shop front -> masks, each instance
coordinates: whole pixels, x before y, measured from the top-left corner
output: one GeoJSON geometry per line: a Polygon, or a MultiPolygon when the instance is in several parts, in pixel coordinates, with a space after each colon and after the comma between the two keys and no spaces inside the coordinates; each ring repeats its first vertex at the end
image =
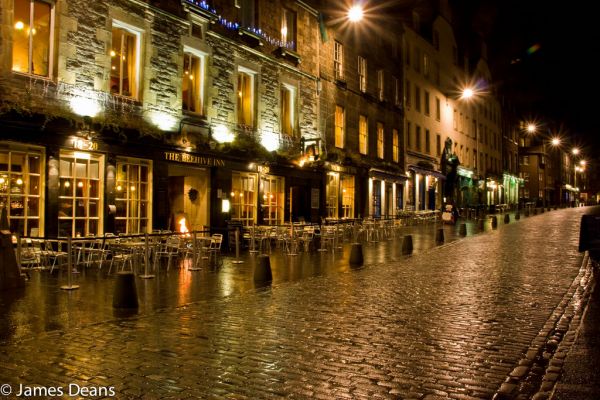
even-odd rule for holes
{"type": "Polygon", "coordinates": [[[328,163],[326,166],[325,179],[325,208],[326,210],[325,217],[333,219],[347,219],[356,218],[360,212],[357,212],[357,204],[356,199],[358,182],[356,176],[356,169],[352,167],[340,166],[340,165],[328,163]]]}
{"type": "Polygon", "coordinates": [[[405,187],[407,180],[407,176],[400,174],[396,175],[389,172],[376,169],[369,170],[369,180],[368,187],[370,201],[369,208],[370,211],[368,215],[373,218],[394,218],[404,206],[404,197],[405,187]]]}
{"type": "Polygon", "coordinates": [[[407,200],[406,209],[415,211],[440,209],[442,201],[442,183],[445,178],[442,174],[432,169],[428,169],[417,166],[411,165],[408,167],[409,175],[407,186],[407,200]]]}

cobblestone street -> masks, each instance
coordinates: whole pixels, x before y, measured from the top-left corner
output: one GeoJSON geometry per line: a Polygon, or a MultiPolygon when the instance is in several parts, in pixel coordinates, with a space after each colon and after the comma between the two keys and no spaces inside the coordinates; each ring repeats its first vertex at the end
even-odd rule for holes
{"type": "MultiPolygon", "coordinates": [[[[244,290],[225,291],[226,297],[215,295],[161,307],[130,318],[102,320],[72,328],[15,337],[0,347],[0,383],[10,383],[15,391],[19,384],[50,386],[114,386],[117,398],[313,398],[490,399],[495,395],[508,398],[518,390],[533,394],[538,390],[528,371],[535,354],[541,352],[553,326],[579,314],[585,302],[580,299],[589,281],[589,268],[577,250],[580,216],[588,210],[582,208],[554,211],[519,221],[479,235],[475,235],[405,257],[389,243],[373,245],[383,247],[380,256],[372,249],[362,269],[339,268],[329,273],[307,274],[300,271],[313,268],[308,261],[294,265],[302,279],[276,279],[272,286],[255,290],[250,282],[244,290]],[[510,373],[513,380],[503,385],[510,373]]],[[[179,279],[177,285],[195,287],[191,279],[179,279]]]]}

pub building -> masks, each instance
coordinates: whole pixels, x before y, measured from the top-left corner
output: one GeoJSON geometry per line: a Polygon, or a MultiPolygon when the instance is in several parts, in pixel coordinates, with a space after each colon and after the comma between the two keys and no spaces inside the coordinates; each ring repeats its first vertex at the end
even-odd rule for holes
{"type": "Polygon", "coordinates": [[[318,222],[326,215],[325,180],[322,166],[317,96],[317,58],[312,47],[318,34],[317,12],[304,2],[283,1],[251,11],[253,2],[242,2],[238,8],[228,1],[200,2],[194,1],[141,3],[131,1],[102,0],[95,3],[102,18],[91,18],[76,2],[33,0],[0,0],[3,11],[0,48],[0,209],[6,207],[11,230],[27,236],[76,237],[182,229],[182,217],[186,229],[225,232],[229,220],[245,225],[264,224],[274,225],[298,221],[318,222]],[[255,19],[258,13],[269,13],[270,18],[255,19]]]}

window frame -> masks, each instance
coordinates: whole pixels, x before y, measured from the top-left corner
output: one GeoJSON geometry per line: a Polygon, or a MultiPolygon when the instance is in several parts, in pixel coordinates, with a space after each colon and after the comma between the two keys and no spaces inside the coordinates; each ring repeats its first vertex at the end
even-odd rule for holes
{"type": "Polygon", "coordinates": [[[252,129],[256,126],[256,90],[257,72],[248,68],[242,66],[238,66],[236,76],[236,117],[237,125],[252,129]],[[250,87],[250,100],[244,103],[244,92],[240,90],[240,79],[246,76],[250,79],[249,89],[250,87]],[[250,110],[247,117],[244,104],[249,104],[250,110]],[[250,121],[245,120],[249,115],[250,121]]]}
{"type": "Polygon", "coordinates": [[[184,46],[184,61],[183,66],[185,66],[185,59],[187,55],[198,59],[200,63],[199,72],[200,70],[200,81],[197,88],[199,96],[200,111],[194,111],[184,108],[183,81],[185,78],[185,70],[183,70],[182,77],[182,110],[185,112],[205,116],[206,114],[206,89],[207,63],[209,54],[195,48],[185,45],[184,46]]]}
{"type": "Polygon", "coordinates": [[[358,56],[358,75],[359,87],[359,91],[363,93],[366,93],[367,89],[367,59],[361,56],[358,56]]]}
{"type": "MultiPolygon", "coordinates": [[[[15,40],[12,41],[11,61],[13,65],[11,65],[11,71],[20,74],[37,76],[52,79],[54,75],[54,67],[55,17],[55,4],[53,1],[37,0],[28,0],[29,6],[29,15],[28,26],[32,26],[32,20],[34,17],[34,5],[36,2],[46,4],[50,7],[50,17],[48,45],[48,71],[47,75],[34,74],[31,69],[33,53],[33,35],[28,35],[27,62],[28,62],[27,71],[18,71],[14,69],[14,52],[15,40]]],[[[14,0],[13,2],[13,9],[14,7],[14,0]]],[[[13,22],[13,28],[15,25],[13,22]]]]}
{"type": "Polygon", "coordinates": [[[334,115],[334,143],[336,148],[345,148],[345,108],[337,104],[334,115]]]}
{"type": "MultiPolygon", "coordinates": [[[[111,53],[113,46],[113,41],[112,32],[115,28],[120,29],[135,37],[135,52],[136,56],[135,67],[135,77],[134,81],[135,93],[129,95],[122,94],[122,79],[123,81],[122,72],[123,67],[122,58],[119,64],[120,65],[119,78],[119,91],[113,94],[111,86],[109,89],[110,94],[134,99],[135,100],[140,100],[141,96],[141,86],[142,78],[141,80],[142,39],[144,31],[142,29],[119,20],[113,18],[111,26],[111,45],[109,49],[109,56],[113,57],[111,53]]],[[[123,45],[121,41],[121,49],[123,45]]]]}
{"type": "Polygon", "coordinates": [[[385,141],[384,127],[383,123],[379,122],[377,122],[377,157],[380,159],[384,159],[385,151],[384,146],[385,148],[384,139],[385,141]]]}
{"type": "Polygon", "coordinates": [[[368,117],[361,114],[359,117],[359,125],[358,129],[359,135],[359,153],[364,155],[368,155],[368,117]],[[364,126],[364,131],[362,130],[364,126]]]}
{"type": "Polygon", "coordinates": [[[342,43],[336,40],[334,42],[334,55],[333,59],[334,65],[334,76],[336,80],[344,81],[344,47],[342,43]]]}

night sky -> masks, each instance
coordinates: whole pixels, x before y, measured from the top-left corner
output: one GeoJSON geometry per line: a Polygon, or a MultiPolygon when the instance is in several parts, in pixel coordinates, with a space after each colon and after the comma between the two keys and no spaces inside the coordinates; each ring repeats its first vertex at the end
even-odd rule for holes
{"type": "Polygon", "coordinates": [[[600,89],[598,63],[593,61],[598,50],[596,19],[588,4],[581,2],[560,3],[536,0],[479,0],[455,1],[456,16],[463,27],[470,27],[488,38],[488,53],[494,80],[500,85],[503,92],[509,93],[525,117],[529,115],[543,122],[548,122],[552,130],[562,129],[562,133],[568,137],[571,144],[582,146],[586,154],[593,157],[598,155],[597,147],[600,143],[597,122],[599,111],[595,100],[600,89]]]}

